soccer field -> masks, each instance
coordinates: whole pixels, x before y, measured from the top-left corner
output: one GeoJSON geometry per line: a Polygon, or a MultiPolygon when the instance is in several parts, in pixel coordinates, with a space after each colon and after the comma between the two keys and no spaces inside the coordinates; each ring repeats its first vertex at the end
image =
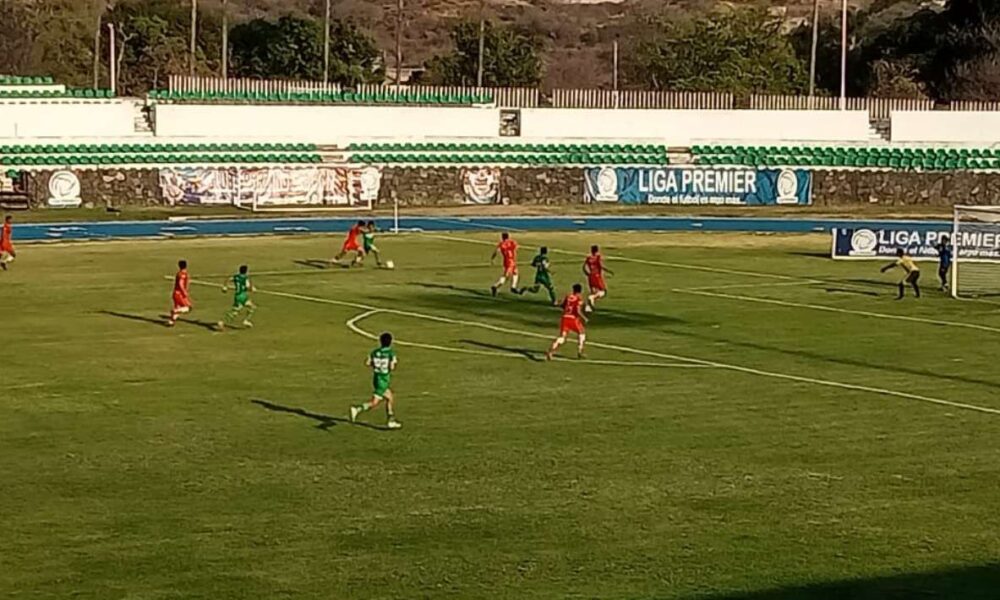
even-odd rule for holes
{"type": "Polygon", "coordinates": [[[923,263],[925,298],[893,301],[898,273],[879,275],[878,263],[829,261],[827,236],[554,233],[520,235],[522,280],[532,281],[527,264],[538,244],[551,247],[559,293],[580,280],[584,250],[599,242],[615,275],[588,328],[588,360],[577,361],[570,342],[555,363],[542,360],[561,315],[542,296],[489,296],[499,268],[488,265],[495,233],[478,234],[381,236],[378,242],[396,270],[317,268],[311,262],[334,254],[340,237],[244,238],[22,246],[12,270],[0,274],[2,361],[0,396],[0,596],[14,598],[158,599],[571,598],[721,600],[1000,598],[1000,372],[1000,303],[951,300],[935,290],[936,265],[923,263]],[[348,406],[367,399],[372,376],[362,363],[384,329],[396,334],[400,366],[393,379],[402,431],[385,431],[382,410],[366,413],[360,426],[346,422],[348,406]],[[211,330],[232,303],[219,286],[245,262],[258,289],[255,329],[211,330]],[[162,325],[177,259],[189,261],[196,310],[172,330],[162,325]]]}

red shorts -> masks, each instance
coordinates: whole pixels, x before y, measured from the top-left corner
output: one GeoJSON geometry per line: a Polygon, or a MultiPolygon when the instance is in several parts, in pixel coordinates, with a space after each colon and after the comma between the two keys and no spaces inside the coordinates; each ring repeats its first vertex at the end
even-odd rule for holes
{"type": "Polygon", "coordinates": [[[190,297],[185,295],[174,292],[173,297],[173,301],[174,309],[184,308],[188,308],[192,307],[192,303],[190,297]]]}
{"type": "Polygon", "coordinates": [[[582,320],[577,317],[564,315],[561,320],[560,327],[560,336],[564,336],[571,332],[575,333],[578,335],[585,334],[585,329],[582,320]]]}
{"type": "Polygon", "coordinates": [[[603,275],[592,275],[588,277],[589,287],[591,291],[606,291],[607,287],[603,275]]]}
{"type": "Polygon", "coordinates": [[[0,252],[4,252],[14,254],[14,245],[10,242],[5,242],[0,245],[0,252]]]}
{"type": "Polygon", "coordinates": [[[504,264],[504,277],[511,277],[518,274],[518,268],[516,263],[509,264],[504,264]]]}
{"type": "Polygon", "coordinates": [[[347,239],[343,244],[342,248],[342,252],[358,251],[362,250],[356,238],[351,239],[347,239]]]}

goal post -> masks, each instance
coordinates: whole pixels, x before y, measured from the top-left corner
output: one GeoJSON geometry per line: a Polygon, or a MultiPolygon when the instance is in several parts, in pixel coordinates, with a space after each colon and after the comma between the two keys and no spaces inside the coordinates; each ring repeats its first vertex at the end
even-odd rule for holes
{"type": "Polygon", "coordinates": [[[967,297],[1000,296],[1000,206],[955,206],[954,211],[951,242],[953,253],[953,261],[950,282],[952,296],[958,298],[967,297]]]}

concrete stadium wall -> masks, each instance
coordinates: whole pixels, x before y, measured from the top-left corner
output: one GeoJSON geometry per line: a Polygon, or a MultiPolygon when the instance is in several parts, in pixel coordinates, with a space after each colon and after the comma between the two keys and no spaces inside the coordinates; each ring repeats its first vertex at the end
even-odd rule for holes
{"type": "Polygon", "coordinates": [[[372,139],[377,138],[491,138],[499,135],[499,110],[486,108],[435,107],[305,106],[197,105],[158,105],[155,110],[155,132],[158,137],[219,138],[234,140],[249,138],[267,138],[291,141],[333,144],[348,138],[372,139]]]}
{"type": "Polygon", "coordinates": [[[891,116],[891,141],[896,142],[935,143],[972,143],[989,145],[1000,142],[1000,112],[974,111],[892,111],[891,116]]]}
{"type": "MultiPolygon", "coordinates": [[[[916,205],[945,206],[957,204],[1000,205],[1000,173],[914,173],[839,170],[814,172],[813,203],[819,206],[865,205],[900,206],[916,205]]],[[[403,206],[450,206],[471,205],[467,189],[464,169],[451,167],[419,168],[395,168],[383,169],[377,205],[391,206],[397,200],[403,206]]],[[[582,169],[570,168],[498,170],[499,190],[494,201],[514,205],[572,205],[582,203],[584,198],[584,177],[582,169]]],[[[78,171],[82,201],[88,207],[166,205],[157,169],[125,170],[112,168],[78,171]]],[[[34,207],[44,207],[48,198],[49,172],[34,172],[27,175],[29,197],[34,207]]]]}
{"type": "Polygon", "coordinates": [[[0,139],[41,138],[71,139],[76,138],[115,138],[135,136],[135,109],[133,103],[126,101],[26,102],[0,101],[0,139]]]}
{"type": "Polygon", "coordinates": [[[756,142],[867,142],[870,135],[869,115],[866,111],[671,110],[523,109],[522,114],[522,137],[539,139],[543,138],[616,139],[648,139],[667,144],[681,146],[700,141],[719,140],[752,140],[756,142]]]}

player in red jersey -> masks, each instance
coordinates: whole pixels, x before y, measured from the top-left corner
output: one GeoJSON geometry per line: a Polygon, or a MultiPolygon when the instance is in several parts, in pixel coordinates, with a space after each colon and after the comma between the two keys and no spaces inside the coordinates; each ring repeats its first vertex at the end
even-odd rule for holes
{"type": "Polygon", "coordinates": [[[578,357],[584,358],[584,347],[586,338],[585,327],[586,318],[581,311],[583,305],[582,284],[574,284],[572,293],[565,297],[562,303],[563,313],[561,318],[559,335],[553,342],[546,355],[546,360],[552,360],[554,354],[566,341],[567,335],[571,332],[576,333],[578,340],[578,357]]]}
{"type": "Polygon", "coordinates": [[[585,312],[592,312],[596,305],[596,301],[606,295],[607,291],[607,287],[604,277],[604,273],[611,275],[615,274],[604,265],[602,257],[599,250],[599,246],[593,245],[591,248],[591,253],[585,260],[583,267],[583,272],[587,276],[590,293],[587,299],[587,303],[585,307],[585,312]]]}
{"type": "Polygon", "coordinates": [[[189,293],[189,277],[186,260],[181,260],[177,263],[179,268],[174,280],[174,287],[172,296],[173,306],[167,326],[174,326],[179,315],[189,313],[193,305],[189,293]]]}
{"type": "Polygon", "coordinates": [[[16,257],[16,252],[12,242],[12,223],[13,219],[11,215],[6,215],[0,232],[0,268],[7,270],[9,265],[16,257]]]}
{"type": "Polygon", "coordinates": [[[358,238],[364,233],[366,226],[365,221],[359,220],[356,225],[352,226],[348,232],[340,252],[331,261],[331,263],[337,263],[349,252],[355,252],[356,254],[353,264],[360,264],[364,257],[364,250],[358,238]]]}
{"type": "Polygon", "coordinates": [[[496,257],[498,253],[502,256],[503,266],[503,273],[491,288],[491,292],[493,296],[497,295],[498,291],[507,281],[510,277],[510,285],[512,290],[516,290],[518,286],[519,276],[517,262],[517,255],[518,245],[516,241],[510,238],[509,233],[505,232],[501,234],[501,240],[495,249],[491,259],[491,265],[495,262],[496,257]]]}

